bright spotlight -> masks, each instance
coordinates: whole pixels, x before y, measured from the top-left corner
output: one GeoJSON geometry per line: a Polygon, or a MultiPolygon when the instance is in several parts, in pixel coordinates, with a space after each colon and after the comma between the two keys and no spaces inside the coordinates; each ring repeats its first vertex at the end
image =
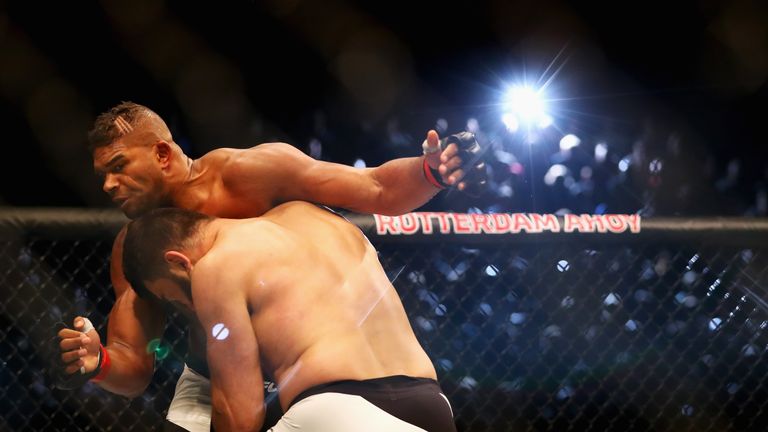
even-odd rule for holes
{"type": "Polygon", "coordinates": [[[514,116],[519,122],[537,126],[541,128],[548,127],[552,122],[552,118],[546,113],[546,105],[542,97],[541,91],[538,91],[530,87],[522,86],[514,86],[508,90],[504,100],[504,107],[505,115],[509,114],[514,116]]]}
{"type": "Polygon", "coordinates": [[[514,87],[509,90],[507,97],[508,106],[512,113],[525,120],[529,121],[537,118],[544,113],[544,106],[543,101],[540,100],[537,93],[532,88],[526,87],[514,87]]]}

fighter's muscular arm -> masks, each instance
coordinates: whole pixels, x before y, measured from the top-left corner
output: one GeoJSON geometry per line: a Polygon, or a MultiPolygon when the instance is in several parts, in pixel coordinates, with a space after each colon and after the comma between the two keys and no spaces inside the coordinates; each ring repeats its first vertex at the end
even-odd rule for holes
{"type": "MultiPolygon", "coordinates": [[[[343,208],[361,213],[400,214],[410,211],[424,204],[440,190],[425,180],[423,168],[424,157],[400,158],[385,163],[375,168],[359,169],[344,165],[315,160],[292,146],[280,142],[260,145],[245,151],[230,160],[222,171],[224,186],[243,196],[268,193],[274,205],[293,200],[303,200],[343,208]]],[[[432,165],[439,166],[439,153],[430,156],[432,165]]],[[[435,133],[431,138],[437,146],[438,137],[435,133]]]]}
{"type": "Polygon", "coordinates": [[[161,337],[165,322],[165,312],[158,304],[139,298],[123,275],[122,262],[122,250],[126,230],[124,228],[118,235],[113,245],[110,267],[112,282],[116,296],[116,301],[109,315],[106,346],[111,362],[111,367],[106,377],[99,385],[110,392],[130,397],[138,396],[143,392],[151,380],[154,370],[154,355],[147,353],[146,348],[150,340],[161,337]]]}
{"type": "Polygon", "coordinates": [[[246,298],[246,291],[238,279],[237,272],[226,271],[232,263],[215,263],[210,260],[207,262],[199,261],[192,276],[192,292],[195,312],[207,335],[207,359],[211,375],[212,421],[214,428],[217,432],[228,431],[255,431],[261,428],[265,416],[263,393],[263,382],[257,341],[252,325],[246,298]]]}

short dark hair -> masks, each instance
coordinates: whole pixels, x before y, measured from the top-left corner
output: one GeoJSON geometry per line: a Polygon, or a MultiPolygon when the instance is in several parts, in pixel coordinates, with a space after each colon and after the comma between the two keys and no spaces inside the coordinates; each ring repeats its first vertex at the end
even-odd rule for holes
{"type": "Polygon", "coordinates": [[[128,224],[123,246],[123,254],[122,261],[124,275],[136,293],[143,298],[156,298],[146,288],[145,281],[153,281],[163,277],[172,278],[163,254],[170,249],[180,249],[199,231],[203,223],[215,219],[210,216],[187,210],[175,208],[160,208],[155,209],[132,221],[128,224]]]}
{"type": "Polygon", "coordinates": [[[157,115],[154,111],[143,105],[128,101],[124,101],[119,104],[100,114],[96,119],[92,128],[88,133],[88,148],[92,153],[95,148],[106,146],[110,144],[124,134],[115,126],[115,121],[118,117],[122,117],[126,122],[132,126],[136,126],[139,118],[143,115],[153,114],[157,115]]]}

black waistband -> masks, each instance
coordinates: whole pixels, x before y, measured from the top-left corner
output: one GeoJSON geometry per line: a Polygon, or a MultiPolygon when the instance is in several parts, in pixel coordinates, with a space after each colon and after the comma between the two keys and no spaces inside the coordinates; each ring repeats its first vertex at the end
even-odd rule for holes
{"type": "Polygon", "coordinates": [[[206,378],[210,379],[210,374],[207,363],[205,360],[198,357],[190,354],[185,358],[185,362],[188,368],[192,370],[202,376],[206,378]]]}
{"type": "Polygon", "coordinates": [[[399,393],[412,393],[415,388],[427,386],[437,388],[439,393],[439,384],[434,379],[426,378],[411,377],[403,375],[396,375],[384,377],[362,380],[343,380],[335,381],[314,386],[307,389],[302,392],[291,401],[289,408],[301,400],[313,395],[330,392],[357,395],[365,397],[387,396],[390,397],[399,393]]]}

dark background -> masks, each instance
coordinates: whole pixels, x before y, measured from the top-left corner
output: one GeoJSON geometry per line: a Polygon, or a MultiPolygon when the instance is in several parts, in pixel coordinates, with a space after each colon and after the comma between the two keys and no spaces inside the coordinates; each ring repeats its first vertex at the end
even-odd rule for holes
{"type": "MultiPolygon", "coordinates": [[[[448,133],[464,129],[470,117],[478,120],[487,147],[508,149],[524,166],[523,174],[508,174],[503,163],[495,163],[491,190],[474,203],[483,210],[609,212],[643,212],[647,215],[765,215],[766,145],[765,134],[768,69],[768,5],[759,1],[628,2],[496,1],[414,2],[410,3],[294,0],[201,2],[140,0],[89,2],[38,2],[0,1],[0,109],[3,155],[0,159],[0,204],[11,206],[110,206],[92,173],[84,137],[96,115],[125,99],[148,105],[167,120],[177,141],[194,157],[217,147],[244,147],[281,139],[309,152],[312,140],[321,144],[321,159],[350,164],[360,157],[370,167],[397,156],[418,155],[424,135],[442,119],[448,133]],[[523,149],[500,128],[499,98],[506,85],[519,82],[546,83],[555,124],[539,145],[523,149]],[[544,186],[540,179],[555,160],[559,136],[573,132],[582,140],[565,164],[571,171],[553,186],[544,186]],[[607,142],[608,158],[602,171],[591,155],[597,141],[607,142]],[[627,155],[634,168],[622,173],[614,167],[627,155]],[[654,158],[663,162],[664,169],[648,174],[648,165],[654,158]],[[573,184],[591,183],[592,191],[574,190],[573,184]],[[582,175],[581,166],[591,166],[592,177],[582,175]],[[506,183],[513,193],[497,192],[506,183]]],[[[463,209],[471,201],[443,196],[430,205],[463,209]]]]}

